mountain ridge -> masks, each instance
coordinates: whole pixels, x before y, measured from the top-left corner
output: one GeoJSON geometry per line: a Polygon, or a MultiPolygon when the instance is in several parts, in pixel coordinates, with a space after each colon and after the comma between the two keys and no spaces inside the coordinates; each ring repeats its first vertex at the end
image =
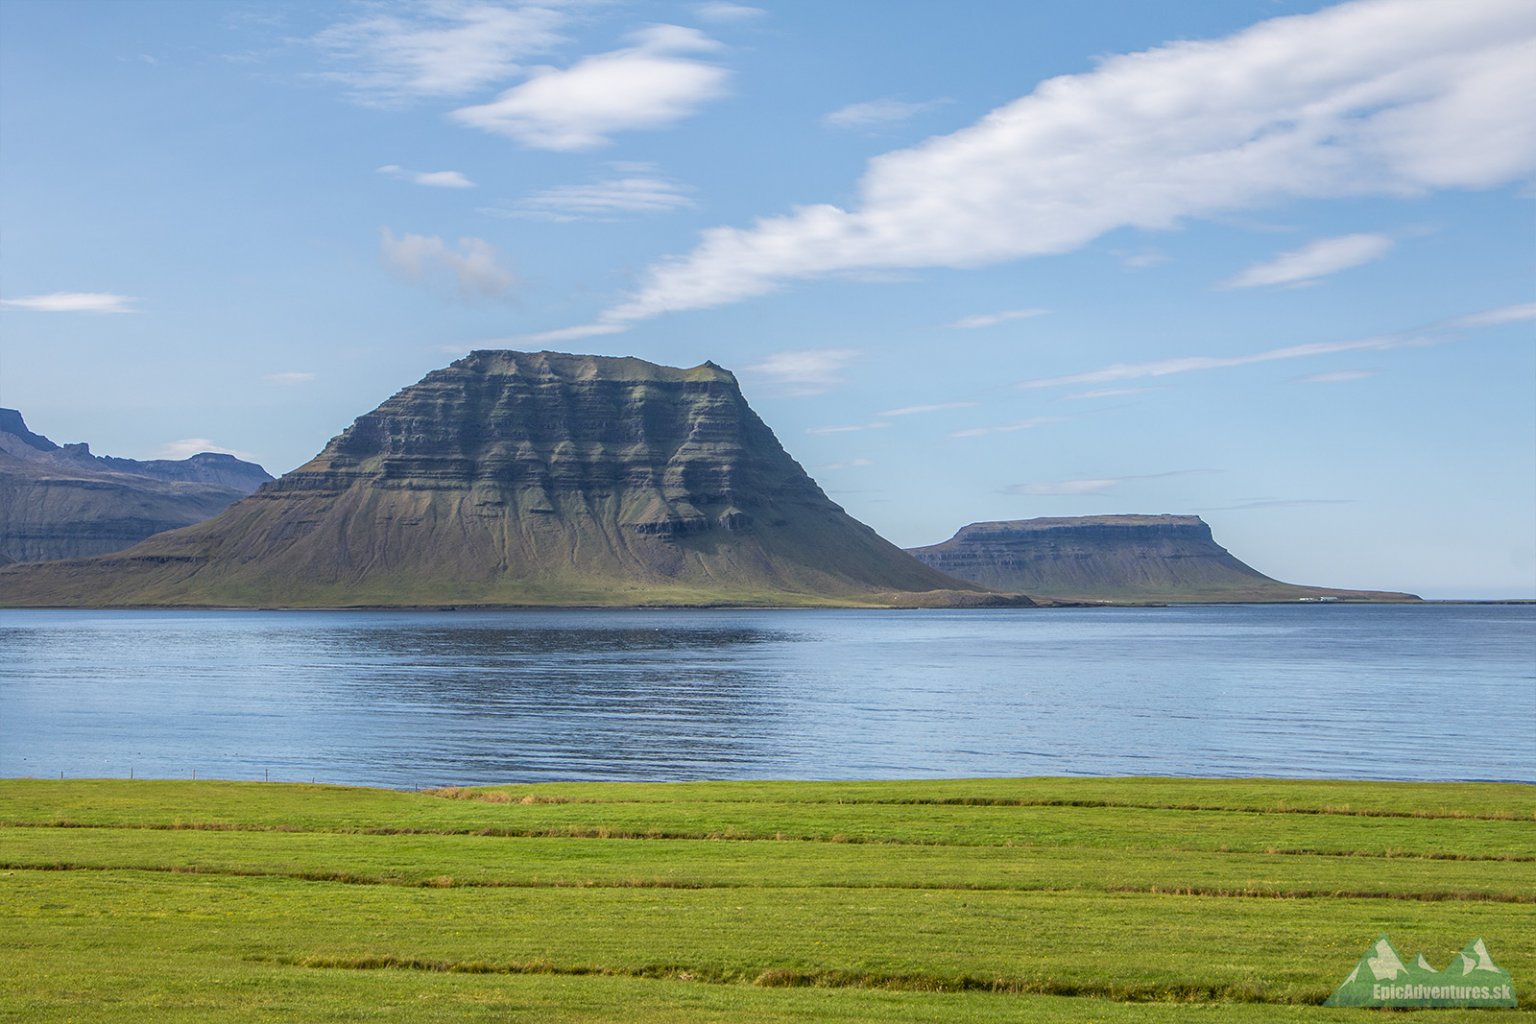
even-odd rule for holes
{"type": "Polygon", "coordinates": [[[139,460],[93,455],[87,442],[61,445],[29,429],[18,409],[0,409],[0,555],[19,563],[98,555],[124,549],[157,533],[203,521],[273,478],[261,467],[226,454],[202,452],[183,460],[139,460]]]}

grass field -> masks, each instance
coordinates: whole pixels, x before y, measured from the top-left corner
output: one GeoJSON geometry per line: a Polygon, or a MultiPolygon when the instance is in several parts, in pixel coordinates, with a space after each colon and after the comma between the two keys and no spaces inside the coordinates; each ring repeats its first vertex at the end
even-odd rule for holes
{"type": "Polygon", "coordinates": [[[1432,1020],[1536,1021],[1536,787],[1515,785],[1179,780],[1004,779],[845,783],[552,784],[424,793],[290,784],[0,779],[0,1020],[605,1021],[1304,1021],[1359,1020],[1366,1013],[1318,1006],[1383,930],[1407,956],[1422,950],[1438,967],[1477,935],[1514,978],[1522,1005],[1509,1011],[1420,1011],[1432,1020]]]}

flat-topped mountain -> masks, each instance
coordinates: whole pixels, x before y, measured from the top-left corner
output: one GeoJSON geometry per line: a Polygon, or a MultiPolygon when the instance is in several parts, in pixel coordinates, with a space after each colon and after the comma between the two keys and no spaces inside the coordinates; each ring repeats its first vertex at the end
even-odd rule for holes
{"type": "Polygon", "coordinates": [[[0,599],[13,604],[352,606],[459,604],[887,604],[990,600],[980,589],[923,565],[852,518],[828,498],[749,408],[732,374],[711,363],[683,370],[626,358],[480,350],[404,389],[333,439],[314,459],[204,523],[160,536],[108,558],[0,569],[0,599]]]}
{"type": "Polygon", "coordinates": [[[908,550],[915,558],[950,575],[997,590],[1015,591],[1062,600],[1187,602],[1210,601],[1257,602],[1331,598],[1343,600],[1417,600],[1410,594],[1308,587],[1279,582],[1248,566],[1215,542],[1209,526],[1196,515],[1107,515],[1084,517],[1056,517],[970,524],[941,544],[908,550]]]}
{"type": "Polygon", "coordinates": [[[224,454],[202,453],[183,460],[136,460],[92,455],[87,443],[60,445],[29,429],[17,409],[0,409],[0,557],[15,562],[76,558],[122,550],[154,534],[205,520],[273,478],[262,467],[224,454]]]}

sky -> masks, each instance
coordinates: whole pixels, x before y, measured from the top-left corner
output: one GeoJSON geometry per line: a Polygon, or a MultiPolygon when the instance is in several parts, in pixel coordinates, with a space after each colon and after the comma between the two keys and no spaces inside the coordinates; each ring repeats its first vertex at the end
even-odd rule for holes
{"type": "Polygon", "coordinates": [[[940,542],[968,522],[1107,513],[1197,513],[1239,558],[1285,581],[1460,598],[1536,597],[1536,5],[1526,0],[1097,0],[652,2],[648,0],[336,2],[6,0],[0,12],[0,401],[51,438],[134,459],[228,450],[285,473],[398,389],[477,347],[583,352],[727,367],[790,453],[851,513],[903,547],[940,542]]]}

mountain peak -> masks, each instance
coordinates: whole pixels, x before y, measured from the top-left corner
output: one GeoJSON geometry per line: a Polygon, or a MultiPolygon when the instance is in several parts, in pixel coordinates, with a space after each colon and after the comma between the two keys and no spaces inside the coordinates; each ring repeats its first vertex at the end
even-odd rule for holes
{"type": "Polygon", "coordinates": [[[59,446],[48,438],[29,430],[19,409],[0,408],[0,433],[9,434],[17,438],[26,445],[38,451],[49,452],[58,450],[59,446]]]}

